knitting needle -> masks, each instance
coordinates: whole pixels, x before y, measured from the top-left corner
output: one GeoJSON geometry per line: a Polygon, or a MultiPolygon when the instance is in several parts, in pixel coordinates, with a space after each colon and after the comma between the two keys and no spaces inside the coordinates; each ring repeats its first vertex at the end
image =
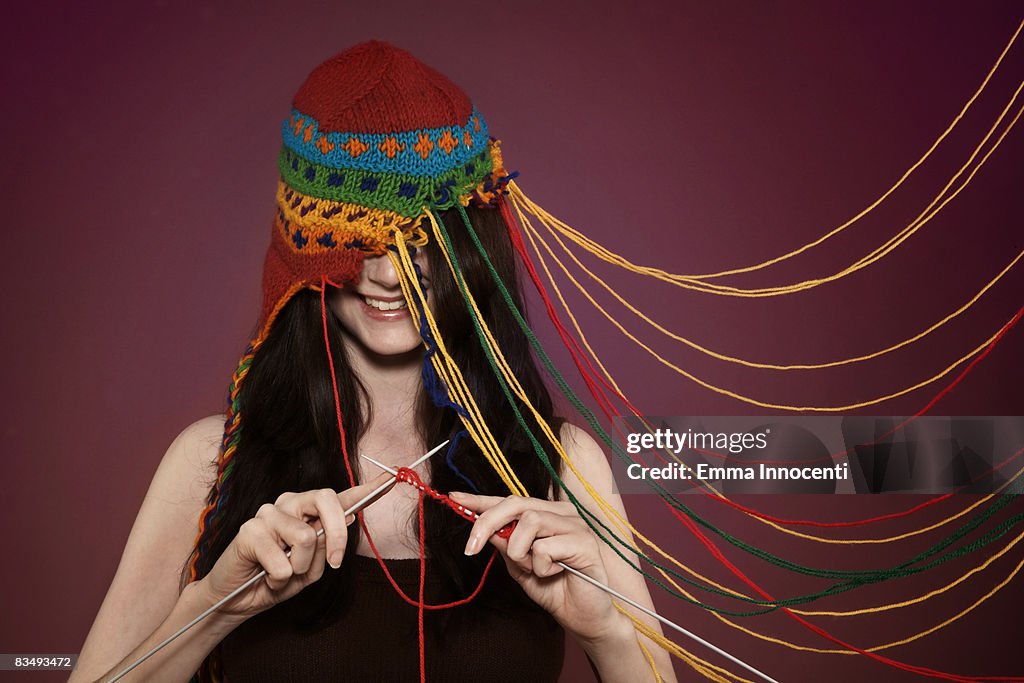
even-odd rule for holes
{"type": "MultiPolygon", "coordinates": [[[[222,606],[267,575],[265,568],[248,580],[148,652],[128,667],[106,682],[113,683],[119,680],[222,606]]],[[[344,519],[359,512],[394,483],[394,473],[391,478],[374,489],[343,513],[344,519]]],[[[413,462],[409,467],[412,468],[426,461],[448,444],[450,440],[446,440],[413,462]]],[[[315,534],[318,539],[325,531],[322,526],[315,534]]],[[[286,556],[291,557],[291,550],[287,550],[286,556]]]]}
{"type": "MultiPolygon", "coordinates": [[[[556,561],[557,564],[570,573],[626,603],[713,651],[750,672],[755,674],[769,683],[779,683],[777,680],[765,674],[757,669],[659,614],[610,587],[580,571],[560,561],[556,561]]],[[[398,475],[398,471],[365,455],[360,456],[395,477],[398,475]]],[[[479,513],[466,509],[473,517],[479,518],[479,513]]]]}

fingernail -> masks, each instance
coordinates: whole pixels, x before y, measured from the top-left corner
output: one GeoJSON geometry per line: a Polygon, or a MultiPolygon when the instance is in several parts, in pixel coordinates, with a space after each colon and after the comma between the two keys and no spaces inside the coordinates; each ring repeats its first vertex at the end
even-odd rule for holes
{"type": "Polygon", "coordinates": [[[460,498],[466,495],[466,494],[460,491],[454,491],[450,492],[449,496],[455,498],[460,498]]]}
{"type": "Polygon", "coordinates": [[[466,547],[464,552],[467,556],[475,554],[480,550],[481,540],[479,536],[473,535],[469,540],[466,547]]]}
{"type": "Polygon", "coordinates": [[[328,562],[333,569],[339,569],[343,558],[341,553],[335,552],[328,558],[328,562]]]}

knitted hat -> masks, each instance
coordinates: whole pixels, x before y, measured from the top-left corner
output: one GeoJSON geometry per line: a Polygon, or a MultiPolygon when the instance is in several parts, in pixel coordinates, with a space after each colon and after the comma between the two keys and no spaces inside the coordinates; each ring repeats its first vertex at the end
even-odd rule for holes
{"type": "Polygon", "coordinates": [[[278,160],[280,175],[271,244],[266,257],[263,283],[264,297],[257,340],[263,340],[280,308],[300,289],[328,280],[339,284],[358,279],[364,255],[381,255],[394,241],[394,232],[399,229],[411,244],[421,246],[428,238],[421,225],[428,209],[438,211],[460,204],[494,205],[508,177],[502,165],[498,141],[489,138],[486,123],[464,92],[444,76],[407,52],[376,39],[347,49],[315,68],[294,96],[291,113],[282,126],[283,144],[278,160]]]}

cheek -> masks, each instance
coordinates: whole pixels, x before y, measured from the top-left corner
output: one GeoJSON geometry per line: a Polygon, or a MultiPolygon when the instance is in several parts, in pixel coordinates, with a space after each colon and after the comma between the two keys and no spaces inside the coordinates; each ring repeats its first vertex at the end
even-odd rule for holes
{"type": "Polygon", "coordinates": [[[357,311],[357,307],[359,303],[358,298],[342,289],[329,294],[325,301],[328,309],[343,326],[350,327],[353,317],[357,311]]]}
{"type": "Polygon", "coordinates": [[[424,282],[429,284],[431,273],[431,268],[425,251],[422,249],[418,249],[413,259],[415,265],[424,282]]]}

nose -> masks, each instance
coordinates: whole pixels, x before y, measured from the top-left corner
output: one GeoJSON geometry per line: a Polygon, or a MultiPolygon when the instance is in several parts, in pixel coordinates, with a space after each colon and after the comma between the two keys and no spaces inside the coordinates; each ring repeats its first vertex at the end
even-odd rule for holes
{"type": "Polygon", "coordinates": [[[397,288],[399,285],[399,278],[395,269],[390,259],[387,255],[381,255],[364,258],[363,265],[363,276],[365,280],[387,289],[397,288]]]}

